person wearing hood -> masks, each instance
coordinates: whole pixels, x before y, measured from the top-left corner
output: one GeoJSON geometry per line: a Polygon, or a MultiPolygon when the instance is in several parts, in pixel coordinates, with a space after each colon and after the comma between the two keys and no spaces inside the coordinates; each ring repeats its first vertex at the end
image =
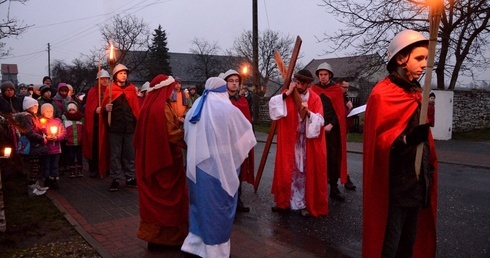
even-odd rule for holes
{"type": "MultiPolygon", "coordinates": [[[[42,176],[44,179],[44,186],[54,189],[59,189],[59,161],[61,154],[61,142],[65,139],[66,131],[62,124],[61,119],[54,117],[54,108],[52,104],[48,103],[41,104],[40,112],[41,116],[40,121],[41,127],[45,134],[47,141],[46,146],[48,150],[41,155],[41,168],[42,176]],[[57,128],[55,133],[53,128],[57,128]]],[[[48,91],[50,93],[49,88],[48,91]]]]}
{"type": "Polygon", "coordinates": [[[99,106],[103,98],[110,81],[110,75],[108,71],[101,69],[96,77],[98,83],[90,88],[85,98],[84,126],[83,135],[83,141],[82,148],[83,156],[87,159],[89,167],[89,177],[94,178],[107,174],[108,168],[107,160],[109,159],[107,146],[104,141],[98,139],[103,139],[102,136],[101,126],[104,122],[100,113],[99,106]]]}
{"type": "Polygon", "coordinates": [[[184,138],[184,134],[177,116],[171,107],[169,99],[175,86],[174,77],[163,74],[159,74],[150,82],[145,101],[141,109],[140,116],[137,122],[134,141],[135,153],[135,162],[139,196],[140,223],[138,233],[138,237],[148,243],[148,250],[158,250],[167,247],[180,247],[188,234],[189,226],[189,201],[182,149],[187,148],[184,138]],[[158,152],[158,157],[154,156],[158,152]]]}
{"type": "Polygon", "coordinates": [[[189,90],[189,110],[192,106],[192,105],[200,96],[197,92],[196,86],[195,85],[191,85],[188,90],[189,90]]]}
{"type": "Polygon", "coordinates": [[[338,187],[339,177],[342,184],[347,183],[347,151],[346,149],[347,135],[345,107],[344,96],[342,88],[332,80],[334,76],[331,65],[325,62],[320,64],[316,71],[316,76],[320,79],[318,83],[312,86],[311,90],[320,96],[324,111],[325,125],[324,129],[326,134],[327,162],[327,167],[328,181],[330,188],[330,198],[340,202],[345,202],[345,197],[340,191],[338,187]]]}
{"type": "Polygon", "coordinates": [[[388,46],[388,60],[387,69],[390,74],[384,79],[376,84],[369,97],[365,114],[363,146],[363,224],[362,250],[363,257],[436,257],[437,170],[437,160],[434,143],[428,123],[419,125],[421,112],[422,88],[417,80],[422,76],[427,65],[429,39],[419,32],[412,30],[403,30],[396,35],[388,46]],[[421,164],[415,164],[417,148],[421,143],[423,147],[421,164]],[[416,166],[420,166],[418,175],[416,166]]]}
{"type": "Polygon", "coordinates": [[[18,86],[19,91],[18,95],[21,96],[28,96],[31,94],[29,94],[27,85],[24,83],[20,83],[18,86]]]}
{"type": "MultiPolygon", "coordinates": [[[[42,107],[43,104],[48,103],[53,105],[53,111],[54,109],[53,116],[53,117],[61,119],[62,115],[60,108],[54,103],[51,97],[51,93],[50,86],[46,85],[42,85],[40,89],[41,95],[38,99],[39,106],[42,107]]],[[[38,114],[41,115],[41,113],[38,114]]]]}
{"type": "Polygon", "coordinates": [[[83,169],[82,146],[83,124],[83,114],[79,110],[78,104],[75,102],[69,102],[67,106],[67,111],[63,116],[63,125],[66,130],[65,154],[67,159],[67,163],[69,171],[69,178],[79,177],[83,177],[83,169]]]}
{"type": "Polygon", "coordinates": [[[64,114],[66,111],[66,106],[68,102],[72,101],[71,97],[68,95],[69,91],[69,89],[68,84],[64,83],[65,82],[60,82],[58,85],[58,90],[56,94],[53,98],[53,104],[57,105],[61,112],[61,114],[64,114]]]}
{"type": "Polygon", "coordinates": [[[15,92],[15,88],[14,84],[10,81],[6,81],[1,84],[0,89],[2,94],[0,98],[0,113],[11,114],[23,111],[23,107],[22,107],[24,96],[16,96],[15,92]]]}
{"type": "Polygon", "coordinates": [[[114,192],[119,190],[119,181],[124,179],[126,187],[137,187],[134,164],[134,148],[132,144],[135,130],[140,111],[137,95],[136,88],[128,79],[129,69],[122,64],[117,64],[113,71],[112,77],[113,81],[111,85],[106,88],[102,102],[102,114],[104,117],[104,123],[99,125],[103,133],[107,132],[108,137],[102,137],[98,140],[109,140],[103,144],[109,144],[110,161],[109,176],[112,180],[109,191],[114,192]],[[111,118],[109,122],[109,111],[111,114],[111,118]]]}
{"type": "Polygon", "coordinates": [[[252,126],[239,109],[232,105],[227,90],[226,81],[216,77],[211,77],[206,81],[204,93],[194,104],[186,116],[184,124],[184,138],[187,144],[187,164],[186,171],[190,200],[190,224],[189,233],[182,246],[181,250],[186,253],[204,257],[230,257],[230,239],[233,222],[236,212],[240,167],[250,151],[255,145],[256,141],[252,126]]]}

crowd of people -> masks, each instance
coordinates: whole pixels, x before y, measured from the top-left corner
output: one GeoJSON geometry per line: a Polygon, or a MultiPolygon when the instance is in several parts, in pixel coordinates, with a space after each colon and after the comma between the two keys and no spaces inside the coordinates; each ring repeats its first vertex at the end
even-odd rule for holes
{"type": "MultiPolygon", "coordinates": [[[[67,166],[69,178],[84,177],[83,159],[87,159],[89,176],[93,178],[110,177],[109,191],[117,192],[122,182],[128,187],[137,187],[139,195],[140,223],[137,235],[148,243],[148,250],[163,250],[169,247],[181,248],[185,257],[229,257],[232,225],[236,212],[250,212],[241,197],[241,182],[254,183],[254,147],[256,143],[251,116],[251,94],[243,83],[243,77],[232,68],[206,80],[204,91],[199,95],[195,86],[182,90],[182,79],[161,73],[138,89],[128,79],[129,69],[120,63],[110,73],[102,69],[96,76],[97,83],[89,89],[83,100],[74,97],[72,86],[61,81],[53,94],[50,77],[45,77],[41,86],[15,85],[9,81],[1,83],[0,113],[14,115],[17,126],[3,126],[16,152],[28,165],[27,182],[29,196],[43,195],[49,188],[60,189],[60,167],[67,166]]],[[[404,257],[435,256],[435,226],[437,166],[433,141],[428,124],[418,125],[422,89],[417,81],[426,65],[428,41],[420,32],[406,30],[397,35],[389,46],[388,76],[376,85],[368,101],[364,125],[363,190],[363,256],[368,257],[404,257]],[[415,153],[419,144],[423,144],[420,170],[415,163],[415,153]]],[[[269,101],[270,118],[277,124],[277,150],[271,192],[274,196],[273,212],[297,211],[303,217],[328,216],[329,196],[333,201],[344,202],[346,198],[338,188],[339,180],[348,191],[357,189],[348,174],[346,153],[347,129],[347,114],[353,107],[346,94],[349,86],[347,81],[333,82],[334,72],[330,64],[321,62],[314,74],[305,69],[297,71],[289,86],[269,101]]]]}

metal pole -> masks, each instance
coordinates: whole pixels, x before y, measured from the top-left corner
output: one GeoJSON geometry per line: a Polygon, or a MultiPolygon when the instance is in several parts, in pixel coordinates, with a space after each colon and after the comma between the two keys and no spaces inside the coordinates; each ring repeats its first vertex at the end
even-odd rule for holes
{"type": "Polygon", "coordinates": [[[258,42],[258,11],[257,0],[253,0],[253,11],[252,16],[253,20],[252,33],[253,62],[252,66],[253,74],[252,72],[253,84],[253,121],[258,122],[259,120],[259,98],[258,94],[260,90],[260,84],[261,86],[260,79],[259,67],[258,42]]]}

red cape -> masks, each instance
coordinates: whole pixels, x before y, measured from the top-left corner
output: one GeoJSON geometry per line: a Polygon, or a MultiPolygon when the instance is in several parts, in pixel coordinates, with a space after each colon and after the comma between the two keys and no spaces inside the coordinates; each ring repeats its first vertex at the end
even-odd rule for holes
{"type": "MultiPolygon", "coordinates": [[[[91,87],[87,95],[87,99],[85,107],[84,118],[83,142],[82,146],[83,156],[89,159],[93,159],[93,144],[94,134],[98,133],[99,144],[98,148],[99,152],[99,158],[98,156],[99,164],[99,173],[102,175],[107,172],[108,168],[107,162],[109,159],[109,155],[107,145],[100,139],[104,139],[102,131],[100,129],[100,125],[104,123],[101,115],[98,116],[99,131],[94,133],[94,127],[95,111],[99,104],[99,98],[98,85],[91,87]]],[[[105,88],[100,88],[103,90],[105,88]]]]}
{"type": "MultiPolygon", "coordinates": [[[[124,93],[124,95],[130,106],[132,110],[133,115],[138,119],[139,117],[140,109],[137,97],[136,89],[134,85],[130,83],[127,87],[123,88],[112,82],[110,86],[106,87],[103,100],[102,101],[102,107],[104,107],[119,97],[124,93]],[[110,98],[110,87],[112,87],[112,98],[110,98]]],[[[109,159],[109,143],[107,135],[108,118],[107,113],[101,112],[102,116],[98,116],[103,120],[99,124],[99,131],[100,129],[99,138],[99,154],[101,158],[106,157],[105,159],[99,159],[99,173],[103,176],[108,170],[108,166],[107,162],[109,159]]]]}
{"type": "MultiPolygon", "coordinates": [[[[295,163],[295,141],[297,132],[298,120],[298,112],[292,97],[287,97],[286,102],[288,115],[284,118],[277,120],[277,126],[278,130],[277,139],[277,149],[272,188],[271,192],[274,196],[274,200],[279,208],[290,208],[291,187],[293,170],[295,163]]],[[[326,215],[328,212],[326,160],[326,148],[325,135],[322,129],[318,138],[306,139],[306,174],[305,196],[307,209],[312,216],[326,215]]],[[[308,108],[311,112],[323,115],[323,109],[321,101],[317,94],[309,90],[308,108]]]]}
{"type": "MultiPolygon", "coordinates": [[[[254,183],[254,148],[252,148],[249,153],[247,158],[246,158],[242,164],[241,169],[241,180],[253,185],[254,183]]],[[[230,99],[232,104],[238,108],[250,122],[252,125],[252,118],[248,104],[248,102],[245,97],[244,97],[240,95],[239,99],[235,101],[233,98],[230,99]]]]}
{"type": "MultiPolygon", "coordinates": [[[[416,109],[421,98],[421,93],[409,94],[386,78],[375,86],[368,100],[364,126],[363,157],[363,245],[362,249],[363,257],[381,257],[389,203],[389,172],[390,150],[395,139],[403,132],[416,109]]],[[[437,199],[437,158],[431,133],[429,137],[430,149],[430,161],[435,169],[430,199],[430,206],[422,210],[419,216],[416,243],[415,242],[413,257],[435,257],[436,245],[436,221],[437,199]]]]}
{"type": "MultiPolygon", "coordinates": [[[[140,212],[141,220],[155,225],[166,226],[178,226],[188,222],[188,211],[189,205],[187,189],[186,176],[184,168],[183,155],[180,147],[169,142],[167,127],[166,108],[170,108],[170,104],[166,100],[170,97],[174,84],[152,91],[150,91],[146,97],[137,124],[133,144],[135,148],[135,163],[138,185],[140,212]]],[[[175,118],[175,124],[179,124],[176,116],[175,118]]]]}
{"type": "Polygon", "coordinates": [[[344,95],[342,90],[340,86],[336,85],[330,86],[326,88],[322,88],[317,85],[315,85],[310,89],[319,95],[325,94],[329,98],[331,102],[335,112],[338,119],[340,130],[341,153],[340,168],[340,179],[342,184],[345,184],[347,181],[347,157],[346,144],[347,140],[346,123],[346,116],[345,111],[346,109],[344,101],[344,95]]]}

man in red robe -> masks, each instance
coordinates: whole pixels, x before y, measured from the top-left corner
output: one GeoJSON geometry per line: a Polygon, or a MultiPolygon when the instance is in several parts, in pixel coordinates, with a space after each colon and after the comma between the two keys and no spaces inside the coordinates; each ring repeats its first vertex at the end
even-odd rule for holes
{"type": "Polygon", "coordinates": [[[334,75],[331,66],[327,63],[322,63],[317,67],[316,74],[319,79],[318,83],[310,89],[320,96],[322,102],[325,120],[326,145],[327,151],[327,166],[328,180],[330,188],[330,198],[344,203],[345,198],[338,188],[338,180],[340,177],[342,185],[347,182],[347,166],[346,137],[346,120],[344,96],[342,89],[338,84],[334,83],[331,79],[334,75]]]}
{"type": "Polygon", "coordinates": [[[110,159],[109,176],[112,180],[109,191],[113,192],[119,190],[119,180],[125,180],[127,187],[137,187],[135,176],[134,161],[134,149],[133,144],[134,132],[139,115],[140,109],[135,86],[128,81],[128,68],[122,64],[118,64],[113,71],[113,83],[106,89],[102,103],[104,120],[105,122],[100,125],[104,135],[101,139],[105,140],[104,145],[110,145],[109,152],[110,159]]]}
{"type": "Polygon", "coordinates": [[[399,33],[393,40],[388,48],[389,59],[387,68],[390,74],[375,86],[368,100],[365,116],[363,150],[363,244],[362,249],[363,257],[435,257],[436,247],[437,174],[437,161],[433,139],[428,124],[419,125],[421,94],[422,89],[417,81],[427,66],[428,41],[421,33],[411,30],[406,30],[399,33]],[[416,176],[415,161],[418,144],[423,144],[422,161],[420,165],[420,174],[416,176]]]}
{"type": "Polygon", "coordinates": [[[137,123],[134,140],[136,173],[138,185],[139,198],[140,222],[138,237],[148,242],[148,250],[157,249],[166,246],[181,246],[188,233],[189,221],[189,201],[182,149],[187,147],[184,141],[184,132],[180,127],[180,123],[178,117],[172,109],[169,99],[175,86],[174,78],[160,73],[151,81],[145,101],[141,109],[140,116],[137,123]]]}
{"type": "Polygon", "coordinates": [[[277,212],[290,210],[299,210],[301,215],[306,217],[324,215],[328,213],[325,134],[323,128],[324,123],[322,103],[319,96],[308,88],[314,78],[308,70],[300,70],[295,75],[296,82],[292,82],[287,90],[283,91],[282,95],[278,95],[272,98],[269,104],[271,118],[277,122],[277,149],[272,188],[272,192],[276,206],[272,207],[272,211],[277,212]],[[303,118],[298,115],[298,108],[297,104],[291,95],[296,88],[301,100],[301,105],[307,109],[307,115],[303,118]],[[273,110],[284,110],[288,111],[277,114],[273,110]]]}
{"type": "Polygon", "coordinates": [[[99,107],[103,98],[106,89],[110,82],[110,75],[106,70],[101,69],[97,76],[98,84],[90,88],[85,99],[84,123],[82,151],[84,157],[88,159],[90,177],[95,178],[103,175],[107,173],[108,167],[107,160],[109,159],[107,145],[98,139],[103,139],[99,125],[103,124],[103,122],[99,107]]]}
{"type": "MultiPolygon", "coordinates": [[[[232,104],[239,109],[246,118],[252,125],[252,118],[249,107],[249,104],[246,98],[239,94],[240,85],[242,84],[242,78],[238,72],[234,70],[230,69],[224,75],[224,79],[227,83],[227,90],[232,104]]],[[[240,171],[240,183],[238,191],[238,196],[237,211],[242,212],[249,212],[250,208],[244,205],[241,199],[241,194],[242,190],[241,186],[241,182],[247,182],[253,185],[254,183],[254,150],[253,147],[250,151],[248,156],[245,160],[241,166],[240,171]]]]}

